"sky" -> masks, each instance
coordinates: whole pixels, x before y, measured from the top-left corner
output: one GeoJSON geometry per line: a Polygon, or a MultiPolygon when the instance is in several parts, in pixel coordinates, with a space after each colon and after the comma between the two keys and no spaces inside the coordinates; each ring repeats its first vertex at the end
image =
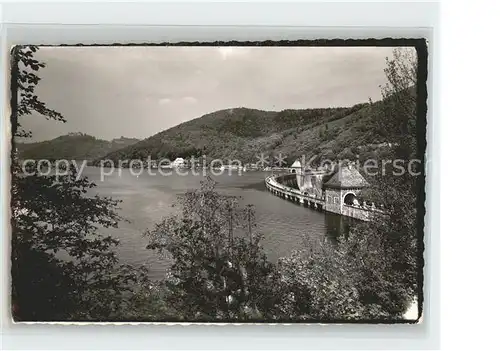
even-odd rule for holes
{"type": "Polygon", "coordinates": [[[380,99],[380,86],[386,82],[383,70],[386,57],[392,57],[392,48],[388,47],[143,47],[42,47],[35,56],[47,66],[39,71],[41,79],[36,91],[41,101],[46,102],[47,106],[63,114],[68,123],[48,121],[38,116],[30,116],[21,122],[33,133],[32,141],[48,140],[71,132],[82,132],[103,139],[109,140],[123,136],[145,138],[184,122],[217,110],[241,107],[272,110],[331,107],[347,107],[359,103],[380,99]]]}

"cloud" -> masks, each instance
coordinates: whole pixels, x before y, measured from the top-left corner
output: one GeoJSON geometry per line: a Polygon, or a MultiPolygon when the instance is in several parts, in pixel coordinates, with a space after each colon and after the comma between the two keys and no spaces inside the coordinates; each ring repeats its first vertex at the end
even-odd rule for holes
{"type": "Polygon", "coordinates": [[[46,140],[68,132],[80,131],[108,140],[121,135],[144,138],[183,122],[217,110],[238,107],[246,107],[267,110],[345,106],[380,98],[380,85],[386,82],[384,74],[385,58],[391,55],[392,48],[387,47],[142,47],[43,47],[36,54],[38,59],[46,63],[46,67],[40,71],[41,80],[37,89],[40,99],[65,116],[68,122],[64,124],[29,117],[25,126],[33,131],[34,140],[46,140]]]}
{"type": "Polygon", "coordinates": [[[182,98],[182,101],[189,104],[197,103],[198,101],[197,99],[191,96],[187,96],[182,98]]]}
{"type": "Polygon", "coordinates": [[[161,105],[165,105],[170,103],[171,101],[171,99],[169,98],[162,98],[158,100],[158,103],[161,105]]]}

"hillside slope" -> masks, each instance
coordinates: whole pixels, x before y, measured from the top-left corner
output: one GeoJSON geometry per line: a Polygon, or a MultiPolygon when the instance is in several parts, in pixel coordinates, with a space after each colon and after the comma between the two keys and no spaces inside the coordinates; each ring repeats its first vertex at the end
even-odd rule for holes
{"type": "Polygon", "coordinates": [[[69,133],[71,134],[61,136],[51,140],[32,143],[16,143],[20,159],[50,159],[86,160],[90,161],[103,156],[109,153],[139,142],[139,139],[129,138],[123,137],[109,141],[98,139],[92,136],[80,133],[69,133]]]}
{"type": "Polygon", "coordinates": [[[211,113],[158,133],[137,143],[110,153],[95,161],[96,165],[102,159],[113,160],[116,165],[118,160],[147,159],[150,155],[152,159],[184,157],[206,155],[209,160],[215,158],[224,160],[237,159],[244,163],[257,161],[257,155],[263,153],[267,155],[282,153],[289,161],[301,156],[317,154],[321,157],[335,157],[355,151],[356,146],[385,142],[383,128],[377,124],[377,118],[380,108],[380,101],[372,104],[359,104],[349,108],[339,108],[269,111],[241,108],[222,110],[211,113]]]}

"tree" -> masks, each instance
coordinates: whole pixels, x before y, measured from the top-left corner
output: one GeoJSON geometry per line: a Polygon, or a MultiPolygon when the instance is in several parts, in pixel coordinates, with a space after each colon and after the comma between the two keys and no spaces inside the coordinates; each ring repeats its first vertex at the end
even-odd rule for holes
{"type": "Polygon", "coordinates": [[[43,116],[48,119],[65,122],[64,117],[57,111],[47,108],[44,102],[40,101],[35,93],[35,88],[41,78],[34,73],[45,66],[45,64],[35,59],[34,55],[38,50],[36,46],[16,46],[11,53],[11,66],[12,70],[11,85],[17,88],[17,94],[12,94],[11,99],[11,103],[12,113],[11,118],[13,137],[31,137],[31,132],[23,129],[20,124],[19,117],[30,115],[35,112],[43,116]]]}
{"type": "Polygon", "coordinates": [[[331,243],[326,242],[319,245],[308,244],[309,248],[295,251],[289,256],[280,259],[278,264],[286,300],[281,304],[282,314],[293,320],[319,320],[324,321],[345,320],[361,318],[363,307],[359,302],[358,295],[353,279],[353,271],[348,268],[348,262],[338,247],[334,247],[331,243]]]}
{"type": "MultiPolygon", "coordinates": [[[[278,265],[287,298],[282,305],[284,315],[295,316],[299,319],[334,320],[399,319],[406,311],[411,301],[418,293],[417,276],[422,269],[418,261],[417,220],[417,178],[408,172],[399,175],[392,162],[371,179],[372,188],[360,195],[384,206],[386,215],[377,217],[371,222],[353,222],[350,226],[348,237],[339,239],[337,245],[325,243],[318,247],[309,243],[310,249],[295,252],[289,257],[281,259],[278,265]]],[[[385,152],[384,156],[399,160],[405,167],[416,154],[416,98],[415,94],[416,74],[416,58],[406,51],[396,50],[393,59],[387,61],[386,74],[389,82],[383,89],[382,113],[377,116],[379,122],[386,130],[386,138],[395,145],[385,152]]]]}
{"type": "MultiPolygon", "coordinates": [[[[408,291],[394,289],[393,282],[399,279],[398,283],[403,281],[400,276],[392,279],[391,268],[387,267],[390,262],[380,250],[380,246],[372,236],[365,236],[366,232],[355,233],[351,230],[348,238],[340,237],[336,243],[328,241],[318,243],[308,242],[305,249],[293,251],[290,256],[280,259],[278,263],[284,296],[280,306],[282,317],[297,320],[343,321],[382,320],[398,319],[406,311],[408,291]],[[370,293],[379,293],[375,298],[368,298],[370,293]]],[[[403,287],[402,282],[397,288],[403,287]]]]}
{"type": "MultiPolygon", "coordinates": [[[[145,270],[119,264],[113,248],[119,243],[117,239],[99,234],[99,229],[106,227],[116,227],[122,218],[117,214],[118,201],[97,196],[88,196],[87,191],[96,186],[85,177],[79,178],[73,165],[62,175],[42,175],[37,164],[20,165],[13,147],[11,168],[12,174],[11,200],[12,218],[12,250],[11,254],[12,298],[13,316],[15,320],[45,321],[74,320],[98,320],[118,318],[127,301],[124,297],[138,292],[147,279],[145,270]]],[[[45,66],[33,57],[37,47],[15,47],[12,53],[12,85],[18,89],[12,96],[12,124],[13,136],[17,138],[29,137],[31,133],[21,128],[19,118],[36,112],[50,120],[65,121],[61,114],[46,107],[35,94],[35,88],[40,79],[34,72],[45,66]]]]}
{"type": "Polygon", "coordinates": [[[215,182],[210,177],[202,183],[201,189],[190,191],[180,198],[181,213],[167,218],[146,233],[150,240],[148,248],[156,251],[162,256],[170,256],[174,262],[169,271],[170,275],[164,284],[171,292],[168,297],[168,302],[175,308],[180,319],[185,320],[268,320],[276,317],[277,313],[276,307],[281,294],[277,293],[278,276],[274,266],[267,259],[260,246],[262,236],[254,231],[255,223],[254,213],[252,206],[240,207],[237,198],[221,195],[215,191],[215,182]]]}
{"type": "Polygon", "coordinates": [[[417,137],[416,127],[417,113],[417,78],[418,60],[414,49],[409,49],[400,48],[393,50],[393,59],[386,58],[386,67],[384,71],[388,82],[380,89],[383,97],[382,112],[379,116],[379,123],[385,130],[389,140],[398,145],[398,147],[394,149],[396,157],[408,160],[416,156],[417,147],[416,143],[417,137]]]}
{"type": "Polygon", "coordinates": [[[373,186],[362,194],[364,198],[369,198],[378,205],[383,205],[386,216],[377,216],[373,222],[355,224],[350,232],[350,254],[357,258],[362,273],[358,285],[362,302],[378,304],[395,316],[401,316],[405,311],[409,303],[418,293],[417,279],[422,269],[419,262],[417,232],[419,228],[417,217],[418,183],[423,176],[423,169],[419,167],[420,174],[416,176],[408,171],[409,162],[417,157],[416,130],[417,109],[416,98],[417,68],[417,58],[411,50],[395,49],[393,59],[388,59],[385,71],[388,82],[382,89],[383,98],[382,105],[382,113],[378,116],[379,122],[385,126],[387,137],[393,144],[384,154],[405,167],[406,171],[402,174],[393,161],[369,180],[373,186]]]}

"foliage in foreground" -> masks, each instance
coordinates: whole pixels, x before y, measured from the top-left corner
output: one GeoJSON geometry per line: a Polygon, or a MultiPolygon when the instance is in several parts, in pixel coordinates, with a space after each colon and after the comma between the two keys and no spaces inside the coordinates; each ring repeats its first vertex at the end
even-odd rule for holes
{"type": "Polygon", "coordinates": [[[169,270],[170,274],[165,283],[171,293],[167,300],[176,310],[177,315],[189,320],[219,320],[273,319],[276,315],[276,308],[280,296],[276,290],[278,282],[274,266],[267,259],[260,246],[261,236],[253,231],[255,225],[253,209],[249,206],[241,208],[238,203],[237,198],[221,195],[214,190],[215,183],[209,178],[200,189],[187,192],[180,200],[182,214],[167,218],[146,234],[150,239],[149,249],[155,250],[161,255],[168,255],[174,262],[169,270]]]}
{"type": "Polygon", "coordinates": [[[239,208],[237,199],[219,194],[215,189],[215,183],[208,179],[199,190],[190,191],[180,199],[183,213],[165,219],[152,230],[146,233],[150,240],[149,248],[173,260],[169,276],[159,288],[166,292],[165,300],[180,320],[225,320],[253,321],[258,320],[297,321],[320,320],[325,321],[399,318],[405,312],[411,295],[406,291],[400,291],[400,295],[388,295],[384,298],[369,299],[370,294],[384,294],[400,276],[391,280],[390,276],[380,275],[391,271],[383,264],[386,257],[384,252],[374,250],[373,237],[363,237],[354,231],[350,238],[341,240],[338,244],[324,243],[318,246],[311,243],[306,250],[297,251],[273,264],[267,260],[260,244],[262,237],[254,231],[255,223],[252,208],[239,208]]]}
{"type": "MultiPolygon", "coordinates": [[[[118,202],[113,199],[87,195],[87,191],[95,186],[85,177],[79,178],[74,167],[68,168],[66,175],[41,175],[43,169],[32,163],[22,170],[13,151],[11,168],[12,180],[11,192],[12,226],[11,274],[12,278],[12,308],[14,320],[23,321],[105,320],[122,315],[122,311],[128,309],[129,298],[142,290],[147,280],[146,271],[125,265],[120,265],[113,249],[118,243],[117,239],[99,234],[101,228],[116,227],[121,219],[116,213],[118,202]]],[[[12,121],[13,137],[26,138],[31,136],[30,132],[22,129],[18,119],[36,112],[51,120],[65,121],[61,114],[45,106],[33,92],[40,79],[34,72],[45,66],[34,58],[37,47],[15,47],[12,54],[12,65],[20,70],[14,76],[19,93],[14,95],[12,121]]]]}
{"type": "MultiPolygon", "coordinates": [[[[255,219],[252,207],[239,207],[238,199],[220,195],[215,190],[215,184],[209,180],[200,190],[189,192],[180,200],[182,214],[165,219],[147,234],[150,239],[149,248],[174,260],[168,279],[150,283],[144,270],[119,264],[113,249],[118,243],[115,239],[99,234],[101,227],[116,227],[120,218],[116,212],[118,203],[112,199],[88,196],[87,191],[94,186],[87,178],[77,179],[75,168],[66,176],[40,175],[35,166],[32,175],[21,174],[14,157],[12,168],[12,293],[13,315],[16,320],[234,320],[242,321],[259,320],[328,320],[382,318],[399,318],[416,292],[417,261],[416,256],[416,179],[408,176],[376,178],[370,196],[384,203],[390,203],[388,216],[370,224],[360,224],[353,227],[347,240],[343,240],[335,246],[328,244],[296,252],[274,264],[268,261],[260,245],[262,238],[255,230],[255,219]]],[[[389,83],[385,90],[387,107],[379,117],[382,124],[392,121],[388,130],[398,146],[393,152],[408,162],[415,150],[413,96],[408,94],[413,71],[399,62],[388,62],[389,83]]],[[[18,119],[35,111],[51,119],[64,121],[63,117],[40,102],[33,91],[39,79],[33,72],[44,66],[32,57],[37,48],[28,47],[14,52],[13,66],[25,65],[18,76],[19,100],[13,112],[13,135],[26,138],[30,133],[21,129],[18,119]]]]}

